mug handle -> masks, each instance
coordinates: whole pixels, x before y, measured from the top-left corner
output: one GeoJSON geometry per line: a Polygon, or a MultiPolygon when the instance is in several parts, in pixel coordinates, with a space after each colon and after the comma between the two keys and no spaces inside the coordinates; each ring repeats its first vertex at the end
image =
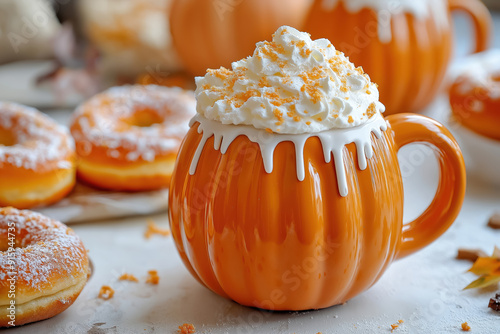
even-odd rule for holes
{"type": "Polygon", "coordinates": [[[427,209],[415,220],[403,226],[401,241],[396,258],[402,258],[424,247],[429,244],[445,232],[455,220],[461,209],[465,194],[466,182],[466,172],[463,158],[460,148],[450,132],[442,125],[436,121],[424,116],[413,114],[396,114],[385,117],[392,129],[397,151],[409,143],[423,143],[428,145],[435,151],[440,170],[440,178],[435,197],[427,209]]]}
{"type": "Polygon", "coordinates": [[[489,48],[492,32],[492,20],[490,12],[484,4],[479,0],[449,0],[449,7],[451,11],[456,10],[467,12],[472,19],[475,28],[476,44],[474,54],[485,50],[489,48]]]}

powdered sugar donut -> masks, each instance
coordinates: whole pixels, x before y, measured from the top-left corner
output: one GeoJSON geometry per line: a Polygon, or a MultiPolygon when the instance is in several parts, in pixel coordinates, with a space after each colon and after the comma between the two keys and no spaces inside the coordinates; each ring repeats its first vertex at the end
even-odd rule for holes
{"type": "Polygon", "coordinates": [[[63,224],[31,211],[22,211],[12,208],[0,208],[0,247],[2,251],[0,255],[0,326],[5,327],[16,326],[49,318],[58,314],[70,306],[78,296],[86,283],[89,273],[89,263],[86,250],[78,236],[63,224]]]}
{"type": "Polygon", "coordinates": [[[51,119],[35,109],[9,102],[0,102],[0,206],[13,206],[21,209],[56,202],[67,194],[73,187],[75,183],[75,160],[74,143],[68,131],[51,119]]]}
{"type": "Polygon", "coordinates": [[[71,126],[71,132],[76,142],[76,150],[78,158],[77,174],[80,179],[99,188],[114,190],[136,191],[157,189],[168,186],[178,150],[184,136],[189,129],[188,123],[195,113],[195,99],[192,93],[181,89],[150,85],[145,85],[115,87],[95,96],[76,109],[71,126]]]}

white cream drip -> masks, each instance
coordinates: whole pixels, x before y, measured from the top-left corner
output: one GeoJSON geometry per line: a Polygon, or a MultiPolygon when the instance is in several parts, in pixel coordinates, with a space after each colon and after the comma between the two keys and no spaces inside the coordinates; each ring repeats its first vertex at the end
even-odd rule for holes
{"type": "Polygon", "coordinates": [[[403,13],[407,13],[419,20],[424,20],[430,18],[435,21],[438,27],[443,30],[449,27],[448,1],[444,0],[323,0],[322,6],[325,11],[331,11],[342,1],[347,10],[352,13],[357,13],[365,8],[371,9],[377,13],[378,19],[378,38],[383,43],[389,43],[392,39],[391,22],[392,16],[403,13]]]}
{"type": "Polygon", "coordinates": [[[333,153],[339,193],[344,197],[348,195],[347,177],[344,165],[344,159],[343,148],[348,144],[355,142],[357,153],[359,168],[364,171],[368,165],[367,159],[371,159],[373,154],[371,134],[373,133],[377,138],[381,137],[383,131],[387,130],[387,123],[379,113],[367,122],[357,127],[346,129],[334,129],[316,133],[290,134],[272,134],[261,129],[257,129],[251,126],[226,124],[208,119],[199,114],[192,118],[190,126],[199,123],[197,131],[202,134],[202,138],[198,145],[190,165],[189,174],[194,176],[201,155],[207,141],[210,137],[214,136],[214,149],[219,150],[221,154],[225,154],[230,145],[238,136],[243,135],[259,145],[266,173],[272,173],[274,150],[280,142],[290,141],[295,145],[297,179],[302,182],[305,178],[304,147],[307,140],[311,137],[316,137],[320,139],[323,150],[325,162],[330,164],[333,153]]]}

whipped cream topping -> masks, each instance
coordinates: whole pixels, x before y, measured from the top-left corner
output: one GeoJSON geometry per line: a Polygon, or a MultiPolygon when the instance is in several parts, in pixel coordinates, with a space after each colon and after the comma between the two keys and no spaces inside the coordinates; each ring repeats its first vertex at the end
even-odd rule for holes
{"type": "Polygon", "coordinates": [[[348,128],[359,126],[386,109],[379,101],[379,93],[377,87],[363,71],[360,67],[356,67],[326,39],[311,40],[310,35],[287,26],[282,26],[274,33],[272,42],[259,42],[252,56],[233,63],[232,70],[221,68],[217,70],[208,70],[205,76],[196,78],[197,89],[195,93],[197,101],[197,112],[208,119],[218,121],[224,124],[251,125],[256,128],[283,134],[315,133],[331,129],[348,128]]]}

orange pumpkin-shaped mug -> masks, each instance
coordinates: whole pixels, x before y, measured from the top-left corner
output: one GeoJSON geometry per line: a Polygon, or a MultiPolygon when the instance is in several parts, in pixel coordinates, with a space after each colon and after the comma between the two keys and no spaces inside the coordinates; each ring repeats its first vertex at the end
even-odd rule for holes
{"type": "Polygon", "coordinates": [[[437,122],[419,115],[401,114],[382,118],[377,88],[360,69],[355,67],[327,41],[313,41],[306,35],[288,27],[282,27],[275,33],[273,42],[259,43],[254,55],[232,65],[233,69],[210,70],[205,77],[197,79],[198,115],[193,118],[190,129],[180,149],[170,188],[169,215],[172,233],[183,262],[197,280],[210,289],[241,304],[271,310],[301,310],[325,308],[348,300],[373,285],[391,262],[424,247],[443,233],[453,222],[461,207],[465,190],[465,169],[460,149],[450,133],[437,122]],[[435,149],[441,170],[438,191],[431,205],[417,220],[403,226],[403,186],[397,155],[399,148],[413,142],[425,142],[435,149]]]}
{"type": "Polygon", "coordinates": [[[467,12],[473,20],[476,40],[475,52],[484,51],[488,46],[492,26],[490,13],[480,0],[315,0],[303,28],[317,38],[327,38],[340,50],[346,53],[354,63],[361,66],[380,87],[381,101],[387,108],[387,113],[408,112],[419,111],[429,104],[440,90],[451,57],[452,45],[452,24],[450,12],[456,10],[467,12]]]}

